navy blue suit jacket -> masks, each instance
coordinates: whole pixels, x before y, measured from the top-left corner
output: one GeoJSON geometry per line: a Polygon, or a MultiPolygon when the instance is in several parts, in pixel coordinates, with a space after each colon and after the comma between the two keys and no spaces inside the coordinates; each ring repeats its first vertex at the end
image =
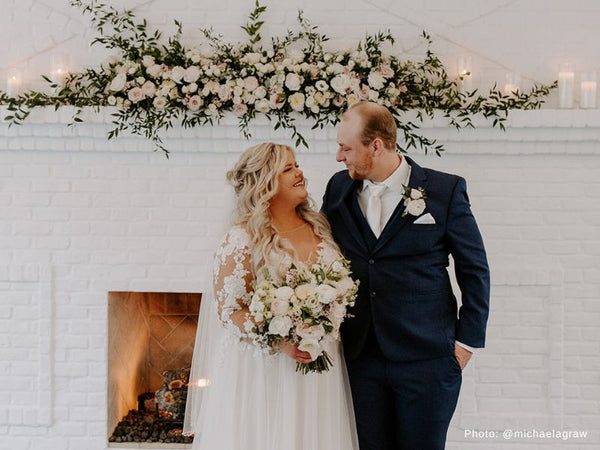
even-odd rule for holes
{"type": "Polygon", "coordinates": [[[465,180],[461,177],[423,168],[407,157],[411,170],[409,187],[424,189],[427,195],[425,214],[429,213],[435,218],[436,224],[413,224],[416,218],[408,214],[402,218],[404,206],[401,201],[377,240],[358,207],[357,192],[362,182],[351,179],[347,170],[335,174],[329,182],[323,200],[322,211],[330,222],[334,238],[351,264],[352,276],[361,281],[355,307],[350,310],[354,317],[346,319],[342,326],[342,339],[347,359],[355,359],[363,351],[371,325],[384,356],[393,361],[406,361],[436,358],[453,354],[454,340],[476,348],[484,347],[489,305],[489,271],[483,242],[475,220],[471,212],[465,180]],[[454,260],[456,276],[461,292],[462,307],[458,310],[447,270],[450,253],[454,260]]]}

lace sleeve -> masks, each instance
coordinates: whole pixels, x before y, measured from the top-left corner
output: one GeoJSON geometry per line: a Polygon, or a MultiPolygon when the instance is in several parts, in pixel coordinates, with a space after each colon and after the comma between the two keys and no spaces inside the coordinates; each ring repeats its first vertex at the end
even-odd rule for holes
{"type": "Polygon", "coordinates": [[[249,241],[244,230],[234,227],[225,237],[215,255],[215,262],[213,276],[213,284],[215,300],[217,304],[219,317],[222,322],[239,336],[244,338],[244,334],[231,320],[232,313],[242,309],[250,303],[251,283],[254,277],[251,270],[249,241]]]}

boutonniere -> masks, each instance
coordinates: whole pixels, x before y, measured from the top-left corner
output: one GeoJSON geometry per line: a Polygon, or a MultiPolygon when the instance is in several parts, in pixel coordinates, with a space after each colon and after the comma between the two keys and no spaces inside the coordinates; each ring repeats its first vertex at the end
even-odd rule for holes
{"type": "Polygon", "coordinates": [[[404,191],[403,197],[404,203],[405,208],[401,216],[404,217],[408,214],[417,217],[421,215],[424,211],[426,207],[426,194],[424,189],[420,187],[418,188],[412,188],[408,186],[403,185],[404,191]]]}

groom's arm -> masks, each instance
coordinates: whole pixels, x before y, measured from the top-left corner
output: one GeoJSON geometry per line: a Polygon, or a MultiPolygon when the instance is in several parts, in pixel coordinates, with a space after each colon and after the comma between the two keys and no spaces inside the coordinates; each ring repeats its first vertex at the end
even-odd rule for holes
{"type": "Polygon", "coordinates": [[[484,348],[486,328],[489,310],[489,299],[490,283],[489,268],[482,238],[471,210],[467,193],[466,182],[463,178],[459,178],[455,186],[448,211],[447,228],[447,235],[450,251],[454,260],[456,278],[461,291],[462,306],[459,310],[459,316],[456,331],[456,341],[473,348],[484,348]]]}

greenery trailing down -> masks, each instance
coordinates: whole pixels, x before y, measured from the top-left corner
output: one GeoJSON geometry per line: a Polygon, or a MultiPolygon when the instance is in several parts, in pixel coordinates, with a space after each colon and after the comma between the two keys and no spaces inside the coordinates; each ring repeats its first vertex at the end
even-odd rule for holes
{"type": "Polygon", "coordinates": [[[92,43],[118,52],[118,56],[98,67],[69,75],[64,84],[58,85],[45,76],[53,93],[30,91],[16,97],[0,92],[0,103],[6,105],[9,113],[4,119],[13,124],[22,124],[34,107],[75,105],[74,122],[81,122],[82,108],[110,106],[118,108],[112,116],[114,127],[108,134],[109,139],[126,132],[147,137],[168,157],[169,153],[161,138],[161,131],[178,124],[186,128],[218,123],[227,111],[238,116],[241,134],[250,138],[248,126],[258,114],[270,119],[275,129],[289,129],[297,146],[308,144],[296,127],[296,119],[303,116],[317,128],[337,124],[341,113],[356,102],[367,100],[378,102],[392,110],[404,142],[397,150],[404,151],[412,147],[441,154],[444,146],[418,132],[426,117],[433,118],[437,110],[457,129],[473,127],[472,118],[479,113],[503,130],[509,109],[538,109],[556,82],[549,86],[535,85],[527,92],[517,91],[505,96],[495,85],[485,95],[475,91],[461,93],[460,78],[450,77],[440,59],[430,50],[431,37],[423,32],[428,49],[422,62],[403,61],[382,51],[382,43],[394,44],[394,39],[389,31],[369,34],[351,51],[331,52],[324,48],[327,37],[298,12],[298,30],[290,31],[283,37],[272,37],[268,44],[261,35],[262,15],[267,8],[257,1],[243,28],[247,35],[247,42],[229,43],[211,29],[202,29],[203,42],[196,48],[187,48],[181,43],[182,24],[175,20],[177,31],[165,41],[159,31],[150,31],[146,20],[140,20],[129,10],[121,11],[97,0],[72,0],[71,4],[89,15],[98,35],[92,43]],[[406,111],[414,111],[416,119],[408,120],[406,111]]]}

